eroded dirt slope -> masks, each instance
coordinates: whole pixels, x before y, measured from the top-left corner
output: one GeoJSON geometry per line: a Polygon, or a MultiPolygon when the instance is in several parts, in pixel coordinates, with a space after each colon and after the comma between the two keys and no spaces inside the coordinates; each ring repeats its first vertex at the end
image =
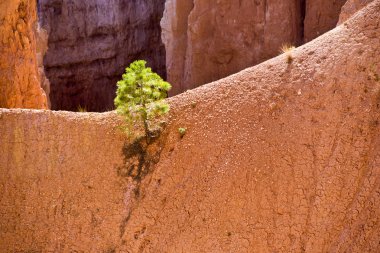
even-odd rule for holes
{"type": "Polygon", "coordinates": [[[222,80],[173,98],[173,121],[170,125],[170,136],[154,173],[144,181],[138,204],[133,210],[123,235],[125,246],[119,249],[137,252],[234,252],[378,252],[380,236],[380,130],[379,125],[380,103],[380,1],[376,1],[351,21],[293,52],[294,61],[289,65],[282,56],[222,80]],[[177,127],[187,127],[187,133],[182,140],[178,140],[177,127]]]}
{"type": "Polygon", "coordinates": [[[123,178],[118,177],[115,166],[122,163],[121,151],[124,137],[115,130],[115,126],[120,124],[109,113],[96,116],[52,111],[2,110],[0,112],[0,193],[0,252],[72,252],[76,250],[80,252],[105,252],[119,242],[118,231],[124,217],[124,189],[123,178]]]}
{"type": "Polygon", "coordinates": [[[0,114],[0,191],[5,193],[0,197],[0,251],[113,252],[380,252],[380,125],[380,0],[376,0],[346,23],[291,53],[294,60],[290,65],[284,55],[229,77],[175,97],[170,100],[172,110],[168,125],[159,142],[150,151],[163,149],[157,164],[143,178],[129,177],[120,169],[137,162],[123,160],[124,137],[116,130],[119,123],[114,114],[84,114],[49,112],[4,110],[0,114]],[[188,128],[182,140],[178,133],[178,127],[188,128]]]}

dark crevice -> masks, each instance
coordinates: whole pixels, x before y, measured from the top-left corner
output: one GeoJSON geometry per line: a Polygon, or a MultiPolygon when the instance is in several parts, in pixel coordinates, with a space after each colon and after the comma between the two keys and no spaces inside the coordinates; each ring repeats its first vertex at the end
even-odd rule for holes
{"type": "Polygon", "coordinates": [[[126,227],[130,218],[130,214],[126,216],[122,221],[119,227],[119,237],[122,238],[125,232],[126,227]]]}
{"type": "MultiPolygon", "coordinates": [[[[122,178],[128,178],[132,179],[131,183],[133,191],[132,200],[128,213],[121,222],[119,229],[119,236],[123,243],[124,242],[123,238],[130,219],[133,212],[141,200],[145,198],[142,189],[142,184],[145,178],[154,171],[154,166],[159,162],[161,154],[167,140],[167,133],[163,133],[164,129],[164,125],[163,128],[151,132],[151,141],[148,143],[145,135],[135,139],[132,143],[126,142],[122,150],[124,158],[123,165],[117,168],[117,175],[122,178]]],[[[161,185],[161,179],[157,180],[161,185]]]]}
{"type": "Polygon", "coordinates": [[[306,0],[300,0],[300,33],[300,44],[306,43],[305,42],[305,26],[306,8],[306,0]]]}

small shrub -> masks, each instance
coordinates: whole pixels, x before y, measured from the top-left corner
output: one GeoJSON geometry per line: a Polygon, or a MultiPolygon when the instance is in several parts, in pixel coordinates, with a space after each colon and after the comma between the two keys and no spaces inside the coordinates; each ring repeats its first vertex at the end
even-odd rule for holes
{"type": "Polygon", "coordinates": [[[78,112],[87,112],[87,111],[86,107],[82,107],[80,104],[77,109],[78,112]]]}
{"type": "Polygon", "coordinates": [[[377,72],[376,69],[376,65],[374,64],[372,64],[369,69],[369,79],[372,80],[377,81],[375,82],[380,82],[380,76],[377,72]]]}
{"type": "Polygon", "coordinates": [[[144,126],[146,140],[149,145],[153,133],[152,129],[156,129],[160,127],[156,122],[157,117],[167,114],[169,110],[169,106],[164,100],[167,96],[167,92],[171,89],[171,85],[163,80],[158,74],[152,72],[151,68],[146,67],[146,61],[140,60],[134,62],[128,67],[123,75],[121,80],[117,82],[117,95],[114,101],[116,108],[118,114],[123,116],[126,122],[126,130],[129,135],[134,135],[132,127],[137,122],[141,120],[144,126]]]}
{"type": "Polygon", "coordinates": [[[186,128],[182,128],[182,127],[178,129],[179,133],[181,138],[183,138],[183,137],[186,133],[187,128],[186,130],[186,128]]]}
{"type": "Polygon", "coordinates": [[[295,48],[294,46],[288,44],[284,44],[281,48],[281,52],[286,55],[286,61],[288,64],[292,63],[293,59],[292,52],[295,48]]]}

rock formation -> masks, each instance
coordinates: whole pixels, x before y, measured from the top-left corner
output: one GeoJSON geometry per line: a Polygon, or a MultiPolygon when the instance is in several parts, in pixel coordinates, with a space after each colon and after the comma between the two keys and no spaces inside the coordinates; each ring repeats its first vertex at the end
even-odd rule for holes
{"type": "Polygon", "coordinates": [[[284,55],[216,82],[203,86],[172,98],[172,115],[173,121],[169,122],[169,136],[160,160],[149,177],[141,183],[138,201],[126,223],[121,251],[144,252],[374,252],[380,251],[380,104],[380,1],[376,0],[344,25],[293,51],[291,64],[287,63],[284,55]],[[182,140],[178,136],[178,127],[187,127],[187,133],[182,140]]]}
{"type": "Polygon", "coordinates": [[[247,0],[233,1],[227,0],[215,1],[207,0],[203,1],[167,0],[164,16],[161,22],[163,32],[162,36],[166,49],[166,60],[168,79],[173,85],[172,96],[184,91],[221,78],[268,59],[278,54],[283,44],[301,45],[304,41],[309,41],[321,34],[335,27],[338,20],[340,10],[345,0],[332,1],[328,0],[310,1],[299,0],[271,1],[258,0],[254,1],[247,0]]]}
{"type": "Polygon", "coordinates": [[[341,13],[339,17],[339,21],[338,24],[341,24],[351,17],[352,15],[365,6],[369,3],[373,1],[374,0],[348,0],[344,5],[342,8],[341,13]]]}
{"type": "Polygon", "coordinates": [[[0,2],[0,107],[13,108],[24,108],[47,109],[47,100],[46,95],[40,85],[40,76],[37,65],[36,44],[36,5],[35,1],[29,0],[9,0],[0,2]]]}
{"type": "Polygon", "coordinates": [[[166,0],[164,16],[161,21],[162,33],[162,40],[165,45],[166,53],[166,67],[168,79],[172,85],[171,95],[176,95],[192,87],[190,86],[186,86],[183,81],[185,77],[185,67],[188,62],[186,59],[187,46],[188,42],[188,17],[194,6],[193,1],[179,0],[166,0]]]}
{"type": "Polygon", "coordinates": [[[150,159],[125,159],[133,152],[146,155],[135,145],[129,146],[117,126],[121,123],[114,113],[95,113],[47,112],[24,110],[0,110],[0,209],[0,252],[313,252],[380,252],[380,228],[380,0],[375,0],[342,26],[291,52],[292,62],[288,63],[284,54],[224,79],[174,97],[170,100],[172,111],[164,132],[148,153],[161,149],[160,156],[150,160],[156,163],[143,178],[130,177],[122,171],[145,165],[150,159]],[[188,129],[182,139],[178,131],[179,126],[188,129]]]}
{"type": "Polygon", "coordinates": [[[47,32],[38,25],[36,34],[37,38],[37,61],[40,84],[45,93],[46,94],[48,107],[51,108],[50,97],[49,98],[50,92],[50,83],[48,79],[45,74],[45,71],[43,63],[43,59],[48,49],[48,36],[47,32]]]}
{"type": "Polygon", "coordinates": [[[183,91],[237,72],[242,69],[274,56],[279,53],[282,44],[286,43],[293,44],[300,44],[302,40],[300,28],[302,21],[300,7],[297,1],[277,1],[268,3],[264,1],[226,1],[194,1],[193,5],[186,0],[168,0],[166,4],[166,8],[162,22],[163,40],[166,47],[168,80],[174,85],[171,94],[177,94],[183,91]]]}
{"type": "Polygon", "coordinates": [[[165,77],[165,50],[160,38],[161,31],[159,23],[162,16],[164,5],[164,0],[144,0],[140,1],[120,0],[106,1],[102,0],[80,1],[58,0],[40,0],[40,15],[42,27],[46,29],[49,35],[49,49],[45,58],[46,73],[51,83],[51,96],[52,109],[78,110],[78,105],[92,111],[101,111],[113,109],[113,100],[115,96],[116,82],[120,80],[126,66],[136,59],[145,59],[153,69],[161,75],[165,77]]]}
{"type": "Polygon", "coordinates": [[[304,41],[306,42],[310,41],[335,27],[338,21],[342,6],[344,5],[347,0],[306,0],[306,7],[304,25],[304,41]]]}

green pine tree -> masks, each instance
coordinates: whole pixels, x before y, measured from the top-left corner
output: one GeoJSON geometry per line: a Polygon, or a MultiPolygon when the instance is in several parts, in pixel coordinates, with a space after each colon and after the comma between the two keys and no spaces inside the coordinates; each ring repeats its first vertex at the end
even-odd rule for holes
{"type": "Polygon", "coordinates": [[[157,127],[155,126],[151,126],[153,120],[162,115],[167,114],[169,110],[169,106],[164,99],[167,97],[167,93],[171,89],[171,85],[163,80],[158,74],[152,72],[151,68],[146,67],[146,61],[142,60],[139,60],[132,63],[126,70],[125,74],[122,75],[122,80],[117,82],[117,95],[114,101],[118,114],[122,115],[125,119],[127,124],[126,130],[131,135],[133,135],[132,129],[135,122],[141,120],[144,125],[146,141],[149,145],[151,138],[151,127],[157,127]]]}

